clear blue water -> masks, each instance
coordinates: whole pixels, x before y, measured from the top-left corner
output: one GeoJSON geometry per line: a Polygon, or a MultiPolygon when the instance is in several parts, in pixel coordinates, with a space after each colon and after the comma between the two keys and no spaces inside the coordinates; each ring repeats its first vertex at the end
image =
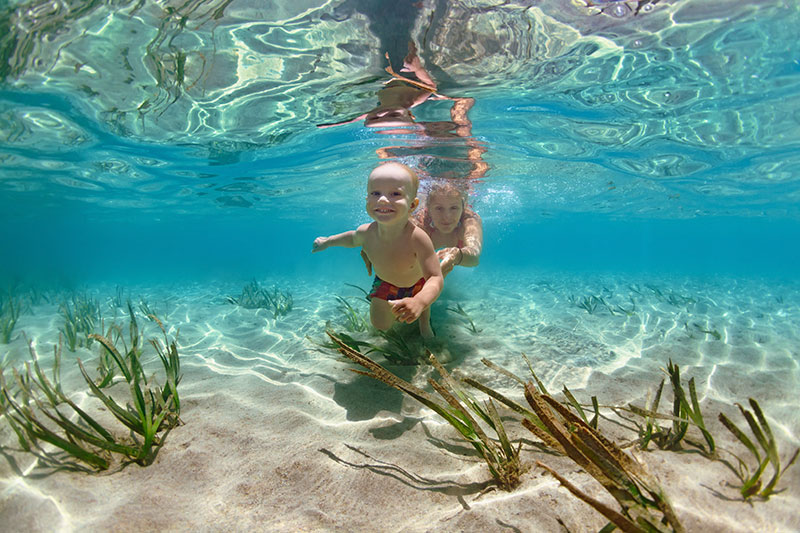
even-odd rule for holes
{"type": "MultiPolygon", "coordinates": [[[[795,35],[799,12],[796,2],[658,2],[650,11],[619,18],[568,2],[512,2],[492,9],[477,3],[424,2],[377,15],[367,1],[275,3],[238,0],[197,2],[9,2],[0,14],[3,25],[0,103],[0,239],[3,277],[57,276],[73,280],[266,275],[320,267],[307,252],[314,236],[353,226],[364,220],[360,190],[381,146],[400,146],[415,142],[410,136],[387,136],[354,124],[319,131],[314,124],[349,118],[370,108],[385,76],[381,44],[396,51],[406,35],[418,41],[422,57],[444,94],[476,98],[470,115],[474,140],[484,146],[489,172],[473,186],[473,204],[487,226],[484,266],[537,266],[577,270],[648,271],[795,278],[800,246],[800,185],[798,163],[800,71],[795,35]]],[[[463,157],[463,146],[448,144],[420,148],[444,173],[463,157]]],[[[449,102],[429,102],[415,109],[418,120],[447,120],[449,102]]]]}
{"type": "MultiPolygon", "coordinates": [[[[601,518],[577,514],[548,477],[533,472],[512,495],[487,495],[467,513],[460,488],[450,495],[333,462],[318,449],[346,458],[361,448],[391,467],[467,487],[489,477],[452,450],[449,430],[413,402],[347,371],[348,365],[318,347],[327,325],[345,328],[339,294],[365,313],[367,304],[351,286],[370,283],[357,252],[339,248],[311,255],[312,240],[366,223],[363,203],[366,177],[387,147],[423,174],[423,191],[431,175],[470,182],[470,202],[483,219],[485,239],[481,263],[476,269],[456,268],[432,311],[432,321],[459,371],[497,385],[508,396],[522,394],[479,363],[482,356],[524,375],[523,351],[552,391],[566,385],[581,398],[600,397],[603,405],[644,404],[670,359],[695,379],[706,412],[739,415],[731,404],[758,397],[786,456],[800,441],[800,332],[800,45],[800,4],[795,0],[671,0],[628,2],[565,0],[514,1],[450,0],[0,0],[0,296],[29,295],[10,343],[0,345],[0,365],[18,365],[29,358],[27,337],[48,355],[64,322],[58,303],[81,292],[98,301],[107,324],[126,315],[122,297],[149,302],[180,342],[186,425],[173,431],[153,469],[126,469],[121,476],[33,475],[35,460],[11,450],[20,469],[0,460],[0,507],[30,531],[116,530],[120,521],[137,530],[368,530],[384,523],[397,530],[476,531],[512,523],[521,530],[556,530],[558,512],[576,530],[602,528],[601,518]],[[445,96],[474,98],[469,133],[447,139],[380,133],[358,122],[321,130],[315,125],[350,119],[371,109],[384,82],[387,50],[396,69],[410,38],[445,96]],[[252,279],[292,291],[296,307],[282,319],[229,302],[252,279]],[[479,180],[466,178],[468,147],[478,148],[489,170],[479,180]],[[590,314],[578,302],[599,295],[609,304],[590,314]],[[156,499],[172,506],[140,517],[135,510],[156,499]],[[479,334],[451,309],[457,302],[468,312],[479,334]],[[113,495],[99,507],[93,494],[113,495]]],[[[796,467],[780,482],[793,489],[757,506],[744,506],[717,469],[645,457],[668,486],[688,531],[796,531],[800,474],[796,467]]],[[[413,109],[418,122],[448,121],[451,103],[431,100],[413,109]]],[[[75,368],[65,363],[66,383],[83,386],[75,368]]],[[[65,358],[94,358],[92,349],[79,347],[65,358]]],[[[401,367],[424,383],[426,367],[401,367]]],[[[1,447],[14,436],[0,423],[1,447]]]]}

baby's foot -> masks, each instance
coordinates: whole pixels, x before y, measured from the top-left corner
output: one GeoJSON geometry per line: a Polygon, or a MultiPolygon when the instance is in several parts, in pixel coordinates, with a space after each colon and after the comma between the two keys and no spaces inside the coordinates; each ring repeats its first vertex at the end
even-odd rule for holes
{"type": "Polygon", "coordinates": [[[437,337],[433,337],[435,338],[423,339],[423,343],[426,349],[434,355],[440,363],[445,364],[452,361],[453,357],[443,340],[437,337]]]}

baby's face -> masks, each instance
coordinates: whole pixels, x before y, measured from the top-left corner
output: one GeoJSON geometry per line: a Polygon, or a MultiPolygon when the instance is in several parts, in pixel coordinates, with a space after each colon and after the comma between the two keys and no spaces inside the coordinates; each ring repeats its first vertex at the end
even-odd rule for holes
{"type": "Polygon", "coordinates": [[[378,167],[370,174],[367,185],[366,210],[370,217],[381,224],[405,223],[408,219],[409,213],[416,207],[418,200],[412,196],[413,188],[412,179],[402,167],[389,164],[378,167]]]}
{"type": "Polygon", "coordinates": [[[448,194],[439,193],[429,197],[427,204],[427,208],[433,222],[434,227],[442,233],[448,234],[454,231],[459,224],[463,211],[463,202],[461,197],[458,193],[448,194]]]}

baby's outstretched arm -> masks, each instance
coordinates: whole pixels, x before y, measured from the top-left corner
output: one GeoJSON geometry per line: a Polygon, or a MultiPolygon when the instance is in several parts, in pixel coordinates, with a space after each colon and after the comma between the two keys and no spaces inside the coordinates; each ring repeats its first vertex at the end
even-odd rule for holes
{"type": "Polygon", "coordinates": [[[331,246],[349,247],[347,248],[363,246],[363,235],[361,232],[362,227],[357,230],[353,230],[338,234],[326,237],[317,237],[312,244],[312,253],[322,251],[331,246]]]}

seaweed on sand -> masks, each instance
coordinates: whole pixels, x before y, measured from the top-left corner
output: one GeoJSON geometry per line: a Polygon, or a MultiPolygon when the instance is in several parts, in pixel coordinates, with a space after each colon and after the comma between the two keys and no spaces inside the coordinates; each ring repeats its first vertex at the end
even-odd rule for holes
{"type": "MultiPolygon", "coordinates": [[[[711,335],[714,339],[718,340],[722,340],[722,334],[716,328],[712,329],[708,329],[700,324],[696,323],[692,323],[692,327],[697,331],[704,334],[711,335]]],[[[684,326],[690,337],[693,337],[692,330],[690,330],[688,322],[684,322],[684,326]]]]}
{"type": "MultiPolygon", "coordinates": [[[[632,296],[629,299],[631,303],[631,307],[627,309],[621,305],[609,303],[604,296],[600,296],[591,295],[579,299],[572,295],[568,299],[572,304],[585,310],[590,314],[594,314],[598,307],[598,305],[602,305],[611,315],[615,315],[619,314],[629,316],[634,316],[636,309],[636,304],[632,296]]],[[[604,291],[610,292],[606,288],[604,291]]]]}
{"type": "Polygon", "coordinates": [[[526,382],[511,372],[485,359],[481,361],[490,368],[513,379],[525,387],[525,396],[533,410],[528,410],[494,391],[469,378],[463,381],[478,388],[524,416],[521,423],[550,448],[569,457],[597,480],[619,503],[621,511],[616,510],[586,494],[548,466],[538,461],[536,463],[557,478],[561,484],[582,500],[591,505],[612,522],[602,530],[609,531],[617,527],[623,531],[638,532],[666,531],[681,532],[683,529],[666,496],[655,480],[644,471],[641,466],[597,430],[599,408],[596,397],[591,398],[595,414],[589,421],[582,407],[565,386],[564,393],[568,403],[577,411],[577,415],[570,411],[568,407],[552,397],[536,375],[530,363],[523,354],[535,382],[526,382]]]}
{"type": "Polygon", "coordinates": [[[569,297],[569,301],[578,307],[582,308],[590,314],[594,314],[595,311],[600,300],[598,297],[591,295],[593,296],[584,297],[579,300],[576,297],[572,296],[569,297]]]}
{"type": "Polygon", "coordinates": [[[415,365],[425,361],[422,354],[422,349],[418,344],[409,342],[408,341],[400,328],[392,328],[384,331],[376,330],[376,333],[388,343],[384,346],[372,343],[370,352],[376,352],[381,354],[390,362],[397,365],[415,365]]]}
{"type": "Polygon", "coordinates": [[[757,496],[767,499],[776,492],[776,486],[784,472],[795,463],[800,452],[800,448],[796,449],[786,466],[782,470],[777,446],[770,427],[757,401],[750,397],[749,402],[752,411],[745,408],[740,404],[736,404],[747,423],[756,441],[764,452],[763,460],[756,446],[750,438],[724,414],[719,413],[719,420],[750,452],[754,457],[756,466],[750,466],[743,460],[733,453],[737,463],[737,467],[732,468],[742,484],[738,489],[745,500],[757,496]],[[769,482],[762,489],[762,476],[770,463],[772,465],[773,475],[769,482]]]}
{"type": "MultiPolygon", "coordinates": [[[[593,506],[616,527],[629,532],[663,531],[683,532],[682,527],[661,488],[636,462],[584,420],[530,382],[525,384],[525,396],[531,406],[532,412],[477,381],[466,378],[464,381],[523,415],[522,424],[543,440],[546,445],[569,457],[601,483],[618,502],[622,510],[616,510],[584,493],[548,466],[538,462],[579,498],[593,506]]],[[[498,485],[508,491],[516,487],[525,468],[519,457],[521,444],[515,448],[510,441],[492,399],[482,405],[464,391],[433,355],[429,353],[429,360],[441,377],[441,381],[429,380],[430,385],[447,402],[443,405],[437,398],[401,379],[350,346],[328,330],[328,335],[343,355],[367,369],[353,371],[379,380],[412,396],[448,421],[478,452],[485,461],[498,485]],[[472,414],[474,414],[495,431],[498,440],[488,438],[472,414]]],[[[523,380],[484,359],[486,365],[518,381],[523,380]]]]}
{"type": "Polygon", "coordinates": [[[646,285],[646,286],[658,300],[666,302],[675,307],[686,307],[697,302],[695,298],[688,296],[684,296],[673,291],[674,290],[661,291],[659,288],[652,285],[646,285]]]}
{"type": "MultiPolygon", "coordinates": [[[[4,375],[0,374],[0,410],[16,434],[21,448],[35,454],[43,463],[63,467],[72,464],[44,449],[43,442],[63,451],[66,456],[97,470],[109,469],[113,453],[141,465],[150,464],[172,428],[179,424],[180,405],[177,388],[181,378],[179,358],[175,340],[170,341],[165,329],[157,318],[151,317],[160,327],[164,336],[164,345],[157,339],[150,340],[164,368],[165,380],[163,387],[156,384],[154,376],[147,380],[139,349],[128,349],[125,355],[121,354],[112,340],[97,334],[92,335],[109,354],[126,381],[130,401],[122,405],[109,395],[103,393],[78,359],[79,368],[91,391],[129,432],[129,437],[120,437],[117,430],[111,431],[80,407],[63,391],[60,380],[61,342],[54,348],[54,363],[51,380],[42,370],[33,343],[28,344],[33,361],[26,363],[24,373],[12,368],[13,382],[7,383],[4,375]]],[[[132,338],[131,345],[139,345],[132,338]]]]}
{"type": "Polygon", "coordinates": [[[15,433],[21,448],[36,455],[45,464],[59,463],[42,446],[42,441],[62,450],[74,458],[96,469],[103,470],[110,466],[110,452],[115,451],[122,453],[128,451],[124,445],[118,444],[111,434],[63,393],[60,383],[60,361],[62,346],[60,341],[54,349],[54,363],[51,382],[41,368],[33,343],[28,343],[33,362],[26,363],[24,373],[12,368],[13,379],[10,384],[6,382],[4,373],[0,373],[0,409],[6,421],[15,433]],[[66,408],[61,403],[72,409],[73,417],[65,414],[66,408]],[[80,423],[72,422],[76,414],[80,423]],[[52,424],[47,424],[42,420],[49,420],[52,424]],[[58,427],[51,430],[53,424],[58,427]]]}
{"type": "Polygon", "coordinates": [[[337,308],[345,319],[345,327],[347,331],[356,332],[363,332],[368,330],[370,325],[368,320],[364,314],[360,312],[344,298],[340,296],[335,296],[339,303],[337,308]]]}
{"type": "Polygon", "coordinates": [[[473,334],[477,334],[482,331],[475,326],[474,322],[467,312],[463,308],[460,303],[457,303],[455,308],[452,307],[448,307],[447,310],[456,314],[462,317],[469,325],[467,327],[465,324],[466,329],[473,334]]]}
{"type": "Polygon", "coordinates": [[[672,420],[674,425],[670,428],[662,428],[658,420],[666,417],[659,415],[658,410],[664,386],[663,378],[657,389],[655,396],[651,403],[649,391],[645,404],[645,408],[640,408],[630,403],[628,407],[631,412],[644,418],[644,424],[637,424],[639,436],[638,445],[641,450],[647,450],[651,440],[661,449],[673,449],[683,437],[689,424],[680,418],[680,402],[675,403],[672,420]]]}
{"type": "Polygon", "coordinates": [[[697,396],[694,378],[688,380],[688,395],[681,382],[680,368],[670,360],[666,370],[672,387],[673,397],[673,407],[671,415],[658,414],[658,410],[664,384],[662,380],[649,407],[644,408],[631,404],[624,408],[615,408],[623,411],[627,411],[644,418],[644,425],[636,423],[639,429],[639,447],[645,451],[651,441],[661,449],[674,451],[682,449],[680,444],[684,442],[692,446],[705,456],[711,459],[717,459],[717,448],[713,436],[706,426],[697,396]],[[688,431],[691,426],[697,427],[704,439],[705,443],[687,438],[688,431]],[[657,420],[672,420],[671,427],[663,428],[657,420]]]}
{"type": "Polygon", "coordinates": [[[141,464],[148,464],[152,460],[154,449],[158,449],[164,440],[157,435],[160,430],[168,431],[180,423],[180,402],[177,387],[181,379],[179,356],[175,340],[170,341],[164,325],[152,314],[150,318],[158,324],[164,337],[164,344],[155,338],[149,340],[158,355],[164,369],[165,379],[163,387],[148,382],[141,360],[141,352],[133,335],[138,335],[138,329],[131,328],[131,347],[124,357],[110,339],[94,334],[93,338],[98,341],[113,359],[130,388],[131,398],[133,405],[127,404],[124,409],[110,396],[105,394],[92,381],[79,359],[78,363],[85,380],[96,397],[100,399],[116,418],[133,432],[141,436],[142,441],[133,460],[141,464]]]}
{"type": "MultiPolygon", "coordinates": [[[[126,359],[134,356],[140,357],[142,353],[142,338],[139,332],[138,322],[130,300],[128,300],[127,305],[129,316],[129,332],[130,348],[125,340],[121,327],[117,324],[111,324],[108,329],[104,338],[110,340],[112,345],[117,346],[121,342],[126,359]]],[[[104,388],[111,385],[116,374],[116,370],[117,366],[111,354],[107,349],[101,348],[98,357],[98,365],[97,370],[100,376],[95,382],[100,389],[104,388]]],[[[100,330],[102,334],[104,329],[101,324],[100,330]]],[[[155,315],[148,315],[154,318],[155,315]]]]}
{"type": "Polygon", "coordinates": [[[328,337],[337,345],[338,351],[354,362],[364,367],[366,371],[353,369],[354,372],[374,378],[409,395],[438,414],[459,431],[463,438],[473,446],[486,463],[498,486],[505,490],[511,490],[519,485],[521,475],[524,469],[519,457],[521,444],[515,448],[510,442],[493,402],[489,400],[482,405],[462,390],[433,354],[428,352],[429,361],[439,373],[441,382],[429,378],[429,383],[446,402],[442,402],[432,395],[395,375],[365,355],[352,348],[332,332],[327,330],[328,337]],[[474,413],[490,426],[496,432],[497,440],[490,439],[470,412],[474,413]]]}
{"type": "Polygon", "coordinates": [[[696,392],[695,384],[693,376],[688,382],[689,394],[688,399],[680,379],[680,368],[670,360],[667,367],[667,371],[672,386],[674,397],[674,412],[679,413],[677,417],[685,422],[680,422],[684,427],[688,425],[686,421],[690,420],[701,432],[706,442],[706,448],[700,443],[689,442],[700,449],[704,454],[710,457],[714,457],[716,448],[715,442],[710,432],[706,429],[704,420],[698,400],[696,392]]]}
{"type": "Polygon", "coordinates": [[[21,312],[21,301],[9,294],[7,299],[0,300],[0,344],[7,344],[11,342],[11,337],[15,326],[21,312]]]}
{"type": "MultiPolygon", "coordinates": [[[[655,480],[635,461],[623,452],[620,448],[559,402],[550,396],[539,391],[530,381],[525,387],[525,397],[540,420],[557,443],[556,450],[569,457],[600,483],[618,502],[620,510],[614,509],[577,488],[547,465],[537,461],[539,465],[558,479],[560,483],[576,496],[593,507],[617,527],[626,532],[670,531],[682,532],[683,528],[663,491],[655,480]]],[[[521,422],[536,435],[541,431],[526,418],[521,422]]],[[[603,531],[610,530],[608,525],[603,531]]]]}
{"type": "MultiPolygon", "coordinates": [[[[385,340],[385,344],[378,343],[371,339],[365,340],[357,339],[343,331],[335,332],[329,320],[326,324],[326,331],[332,332],[343,342],[355,350],[363,350],[367,354],[375,353],[380,354],[391,364],[404,366],[421,364],[422,358],[422,347],[416,343],[408,341],[403,333],[392,329],[385,331],[371,329],[373,333],[385,340]]],[[[311,342],[323,348],[337,350],[339,346],[333,342],[317,341],[307,336],[311,342]]]]}
{"type": "Polygon", "coordinates": [[[737,487],[744,500],[757,496],[766,500],[777,491],[776,486],[786,470],[796,462],[800,449],[796,449],[787,463],[782,467],[775,439],[767,420],[757,400],[749,398],[750,410],[736,403],[752,434],[752,439],[723,413],[718,414],[719,420],[753,456],[755,464],[749,464],[735,453],[716,446],[713,436],[706,427],[698,402],[693,377],[688,383],[688,396],[681,383],[679,367],[670,361],[667,368],[674,395],[672,415],[658,414],[658,409],[664,382],[660,383],[654,399],[646,409],[631,404],[627,408],[617,408],[644,417],[644,425],[639,424],[639,447],[645,450],[650,442],[654,442],[659,448],[667,450],[681,450],[680,442],[685,442],[696,448],[707,458],[721,461],[733,471],[741,483],[737,487]],[[685,437],[690,426],[698,427],[706,443],[692,441],[685,437]],[[769,465],[772,465],[773,477],[764,486],[763,475],[769,465]],[[719,455],[723,451],[730,454],[736,460],[734,465],[719,455]],[[672,427],[663,428],[657,420],[672,420],[672,427]],[[764,455],[759,452],[759,446],[764,455]]]}
{"type": "Polygon", "coordinates": [[[68,349],[74,352],[78,347],[89,346],[92,341],[89,335],[95,332],[96,326],[101,320],[99,303],[86,294],[80,295],[74,293],[70,301],[64,301],[60,306],[60,311],[64,318],[64,325],[61,331],[66,340],[68,349]]]}
{"type": "Polygon", "coordinates": [[[288,314],[293,309],[293,299],[292,294],[288,291],[282,291],[275,285],[271,290],[262,287],[257,281],[254,280],[243,287],[242,292],[239,298],[228,297],[227,299],[230,303],[241,306],[248,309],[265,309],[271,311],[275,319],[279,318],[288,314]]]}
{"type": "MultiPolygon", "coordinates": [[[[155,313],[148,302],[144,299],[140,299],[139,305],[139,309],[142,314],[146,316],[155,315],[155,313]]],[[[131,304],[130,299],[128,301],[128,306],[130,310],[131,304]]]]}

